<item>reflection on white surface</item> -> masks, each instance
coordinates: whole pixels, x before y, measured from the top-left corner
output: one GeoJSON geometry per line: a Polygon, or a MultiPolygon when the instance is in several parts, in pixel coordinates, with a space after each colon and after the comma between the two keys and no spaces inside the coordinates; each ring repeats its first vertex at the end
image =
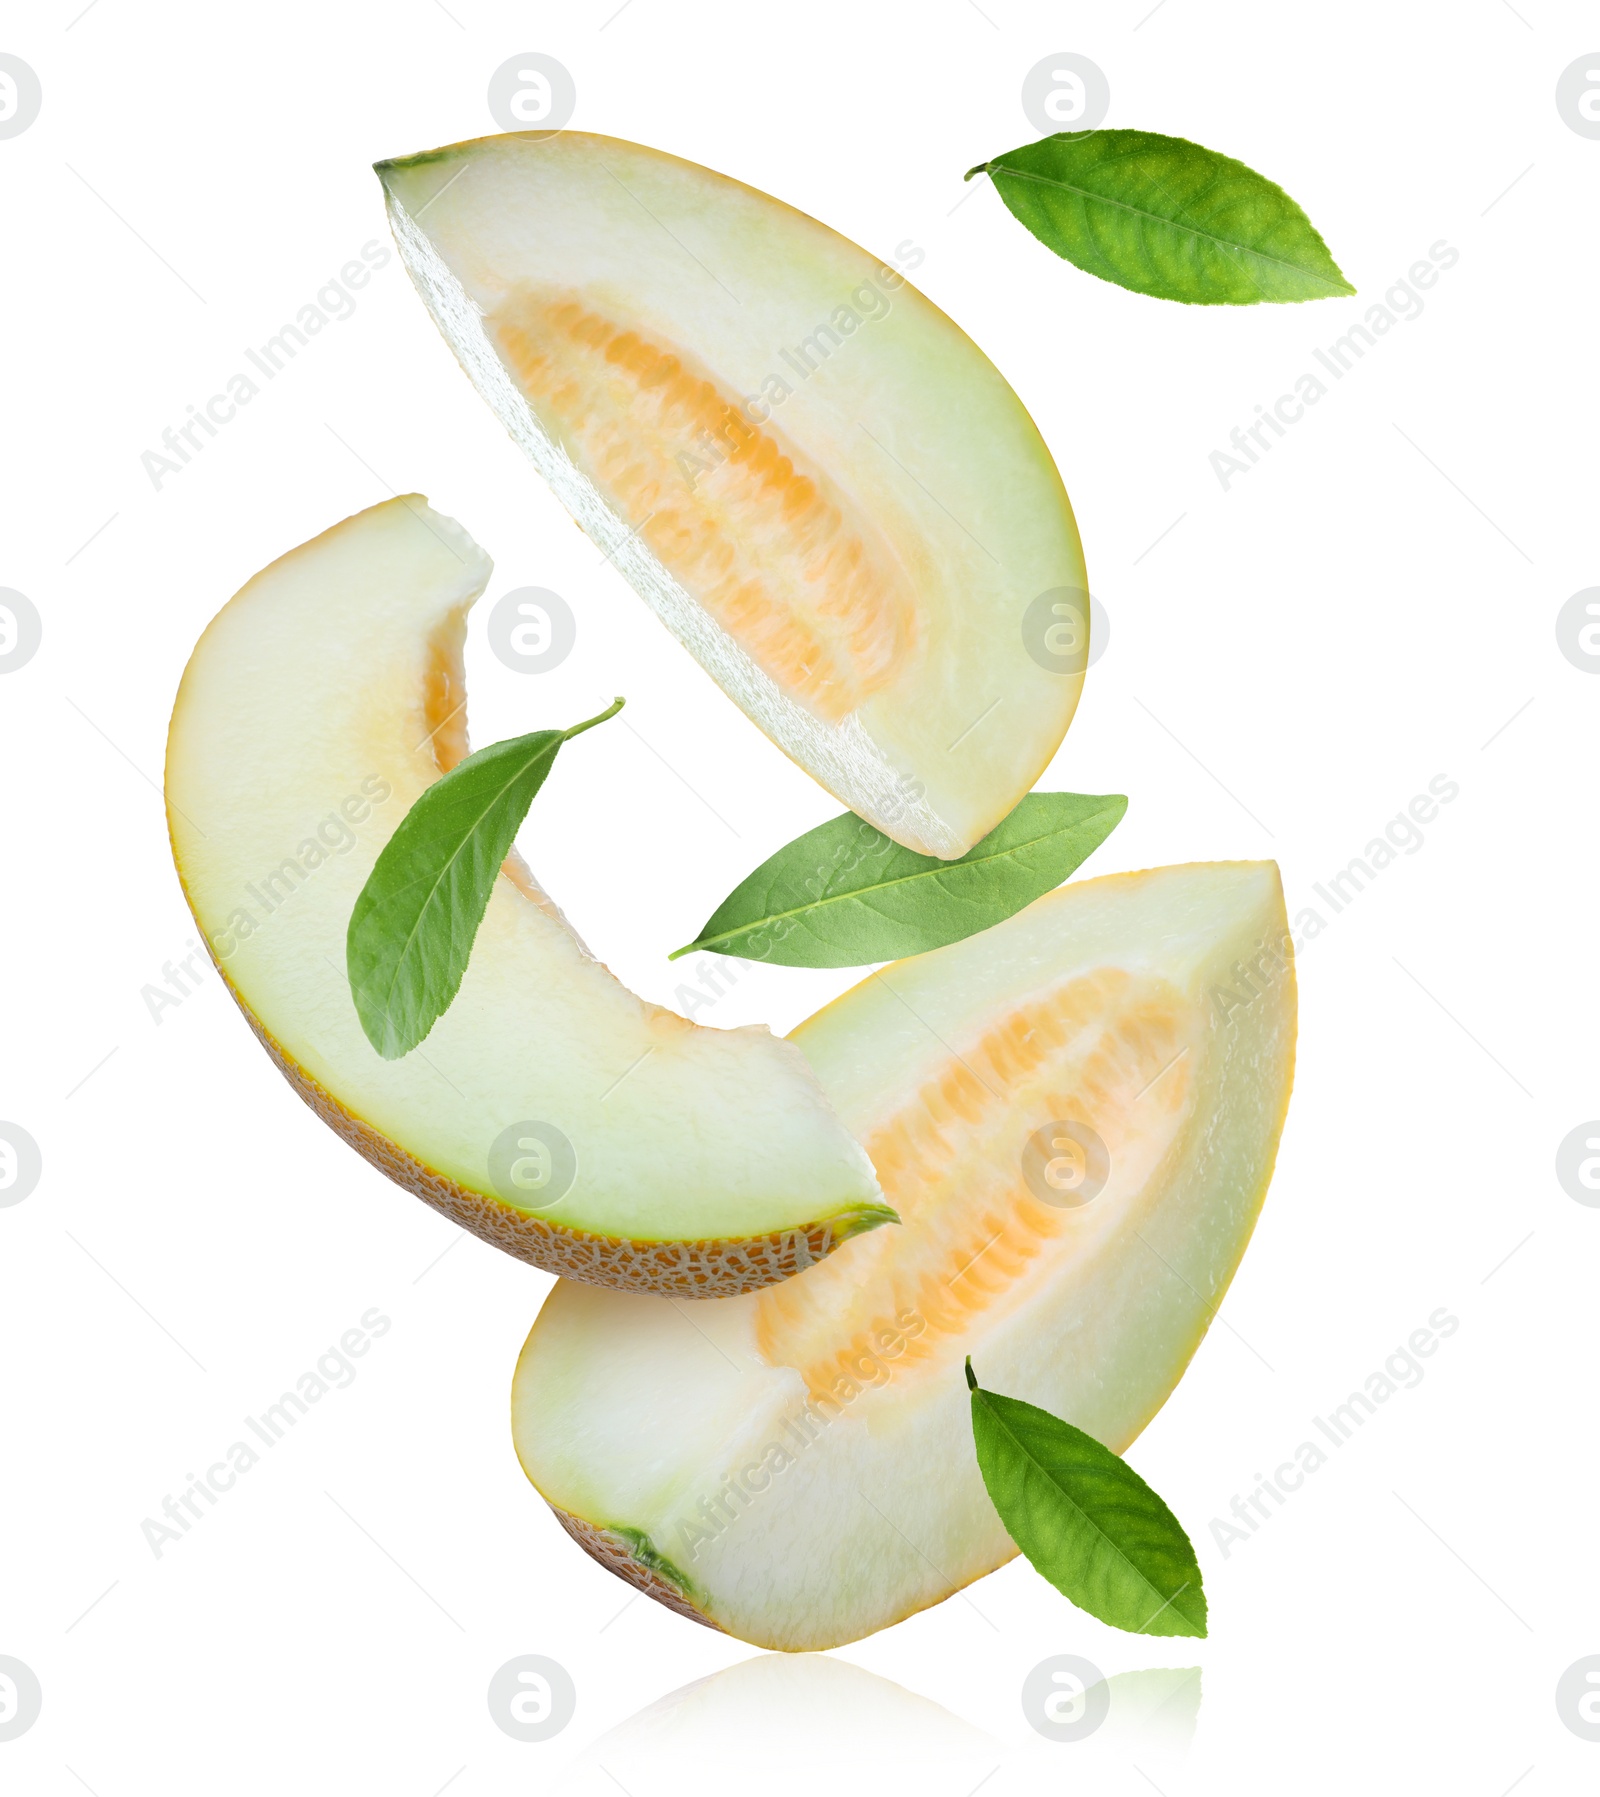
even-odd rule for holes
{"type": "Polygon", "coordinates": [[[997,1721],[1011,1738],[1008,1744],[890,1681],[829,1655],[760,1655],[671,1692],[612,1729],[581,1754],[554,1790],[563,1797],[659,1797],[686,1790],[724,1789],[758,1780],[763,1797],[858,1797],[864,1773],[881,1771],[955,1797],[983,1790],[997,1797],[1058,1793],[1066,1777],[1083,1797],[1150,1790],[1149,1775],[1182,1760],[1192,1737],[1200,1705],[1200,1668],[1131,1670],[1105,1680],[1111,1698],[1105,1721],[1088,1740],[1069,1744],[1049,1743],[1018,1727],[1016,1713],[997,1721]]]}
{"type": "Polygon", "coordinates": [[[609,1731],[579,1757],[558,1789],[563,1797],[618,1797],[619,1783],[633,1797],[651,1797],[688,1788],[723,1790],[758,1782],[763,1797],[855,1797],[863,1770],[893,1770],[901,1777],[936,1780],[932,1787],[962,1797],[1003,1762],[1003,1745],[931,1702],[847,1662],[818,1654],[757,1656],[669,1694],[609,1731]]]}
{"type": "MultiPolygon", "coordinates": [[[[1168,1779],[1179,1773],[1193,1738],[1201,1701],[1200,1667],[1129,1670],[1101,1680],[1105,1694],[1103,1719],[1086,1738],[1048,1739],[1046,1730],[1033,1728],[1005,1765],[1004,1783],[997,1776],[991,1797],[1010,1797],[1010,1793],[1059,1793],[1068,1781],[1076,1797],[1123,1797],[1124,1793],[1168,1792],[1168,1779]]],[[[1073,1720],[1069,1712],[1058,1720],[1073,1720]]]]}
{"type": "Polygon", "coordinates": [[[1106,1680],[1112,1698],[1107,1720],[1096,1736],[1102,1747],[1131,1760],[1172,1761],[1184,1757],[1192,1740],[1201,1703],[1201,1668],[1191,1667],[1175,1669],[1155,1668],[1121,1672],[1106,1680]]]}

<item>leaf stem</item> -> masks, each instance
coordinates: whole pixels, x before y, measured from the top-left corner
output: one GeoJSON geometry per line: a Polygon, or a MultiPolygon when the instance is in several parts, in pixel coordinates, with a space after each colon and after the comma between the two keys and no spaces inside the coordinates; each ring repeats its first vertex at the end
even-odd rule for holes
{"type": "Polygon", "coordinates": [[[619,695],[609,707],[600,713],[565,730],[562,734],[562,741],[568,741],[580,734],[612,718],[624,707],[625,699],[619,695]]]}

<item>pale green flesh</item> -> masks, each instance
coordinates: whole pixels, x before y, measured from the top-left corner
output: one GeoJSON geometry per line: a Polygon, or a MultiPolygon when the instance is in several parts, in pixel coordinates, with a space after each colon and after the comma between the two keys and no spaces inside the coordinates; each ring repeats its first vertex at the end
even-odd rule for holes
{"type": "Polygon", "coordinates": [[[488,1175],[491,1144],[513,1123],[550,1122],[574,1144],[578,1176],[566,1196],[534,1213],[562,1227],[649,1242],[741,1237],[832,1221],[838,1234],[869,1218],[880,1194],[865,1154],[836,1118],[800,1051],[759,1027],[727,1031],[697,1026],[628,992],[587,950],[530,880],[498,879],[458,997],[417,1052],[385,1062],[363,1036],[345,976],[345,936],[351,909],[384,843],[440,769],[435,745],[466,746],[459,650],[467,609],[486,583],[491,564],[460,527],[410,497],[363,512],[264,570],[214,620],[192,656],[175,709],[168,755],[169,816],[179,871],[210,945],[249,1009],[290,1058],[354,1114],[430,1168],[472,1191],[505,1202],[488,1175]],[[430,714],[424,695],[443,678],[445,696],[430,714]]]}
{"type": "MultiPolygon", "coordinates": [[[[1271,864],[1209,864],[1071,884],[982,936],[887,969],[834,1003],[795,1033],[840,1113],[869,1144],[955,1055],[974,1056],[994,1019],[1094,968],[1122,969],[1176,995],[1184,1064],[1185,1095],[1175,1110],[1142,1098],[1144,1125],[1122,1142],[1106,1189],[1019,1271],[1001,1256],[974,1268],[998,1294],[957,1333],[906,1329],[870,1339],[855,1391],[819,1407],[790,1360],[769,1360],[756,1334],[762,1317],[811,1287],[843,1309],[918,1232],[921,1220],[880,1159],[886,1194],[901,1206],[904,1227],[848,1245],[832,1262],[766,1294],[696,1306],[691,1322],[669,1304],[560,1284],[548,1299],[522,1353],[513,1390],[514,1437],[527,1474],[552,1503],[597,1525],[638,1529],[694,1582],[693,1601],[729,1632],[766,1647],[815,1650],[855,1639],[948,1595],[1014,1552],[979,1481],[961,1361],[970,1353],[984,1385],[1062,1415],[1122,1452],[1169,1395],[1210,1322],[1248,1240],[1269,1178],[1293,1070],[1293,972],[1283,969],[1244,1004],[1234,966],[1287,946],[1280,885],[1271,864]]],[[[979,1240],[1006,1217],[991,1193],[974,1225],[979,1240]]],[[[1039,1123],[1018,1095],[1015,1135],[1019,1145],[1039,1123]]]]}
{"type": "Polygon", "coordinates": [[[1006,815],[1052,758],[1077,703],[1087,639],[1065,673],[1038,665],[1023,643],[1022,615],[1046,589],[1086,587],[1079,537],[1054,463],[1017,396],[973,343],[892,267],[800,212],[712,171],[624,141],[565,131],[554,138],[495,137],[380,166],[397,238],[415,283],[464,367],[562,500],[685,645],[762,729],[851,808],[911,847],[948,857],[960,854],[1006,815]],[[485,332],[484,317],[526,291],[566,293],[652,342],[676,348],[731,398],[767,394],[767,428],[799,464],[823,472],[888,541],[917,598],[919,640],[895,678],[838,721],[822,718],[791,697],[685,589],[562,446],[560,428],[530,404],[485,332]]]}

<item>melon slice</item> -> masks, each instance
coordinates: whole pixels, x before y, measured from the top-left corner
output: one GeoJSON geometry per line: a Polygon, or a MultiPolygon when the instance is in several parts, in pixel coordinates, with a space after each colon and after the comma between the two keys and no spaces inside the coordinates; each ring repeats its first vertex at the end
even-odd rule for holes
{"type": "Polygon", "coordinates": [[[1028,610],[1043,595],[1082,596],[1086,580],[1074,519],[1054,463],[1016,394],[971,340],[888,264],[800,212],[723,175],[627,141],[566,132],[488,138],[378,165],[398,243],[416,285],[467,372],[569,510],[709,673],[779,746],[849,807],[910,848],[952,859],[1009,813],[1053,757],[1076,706],[1088,644],[1086,616],[1028,610]]]}
{"type": "Polygon", "coordinates": [[[814,1263],[847,1237],[891,1218],[864,1152],[835,1115],[801,1051],[762,1028],[704,1028],[630,993],[586,949],[520,861],[508,862],[493,894],[457,999],[417,1052],[384,1061],[363,1036],[345,976],[345,936],[352,908],[380,850],[420,793],[467,753],[461,654],[467,610],[486,585],[491,563],[459,526],[411,496],[372,507],[288,554],[247,583],[205,630],[185,673],[174,710],[166,762],[169,824],[179,876],[212,955],[263,1043],[301,1096],[373,1164],[447,1215],[518,1257],[581,1281],[693,1297],[746,1292],[814,1263]]]}
{"type": "Polygon", "coordinates": [[[514,1438],[524,1469],[570,1533],[613,1570],[679,1611],[766,1648],[818,1650],[853,1640],[944,1598],[1014,1555],[975,1464],[963,1357],[988,1388],[1044,1406],[1122,1452],[1165,1401],[1199,1343],[1246,1246],[1270,1175],[1292,1079],[1296,997],[1281,887],[1272,863],[1180,866],[1071,884],[977,937],[887,968],[830,1005],[794,1033],[838,1109],[866,1145],[903,1224],[770,1291],[695,1308],[692,1320],[670,1305],[557,1283],[530,1334],[513,1380],[514,1438]]]}

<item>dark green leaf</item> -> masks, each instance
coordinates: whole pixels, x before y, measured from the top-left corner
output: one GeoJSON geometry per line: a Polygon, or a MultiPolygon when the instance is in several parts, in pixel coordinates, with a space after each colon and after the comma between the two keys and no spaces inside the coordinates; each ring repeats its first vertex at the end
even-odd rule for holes
{"type": "Polygon", "coordinates": [[[1143,131],[1104,129],[1091,132],[1059,134],[1028,144],[969,170],[966,179],[986,169],[1009,210],[1054,252],[1095,276],[1154,297],[1196,304],[1290,303],[1354,293],[1302,208],[1274,183],[1235,160],[1183,139],[1143,131]]]}
{"type": "Polygon", "coordinates": [[[616,714],[624,702],[619,698],[604,712],[567,730],[543,730],[492,745],[467,757],[420,796],[380,854],[353,908],[347,936],[347,974],[361,1024],[372,1046],[386,1059],[398,1059],[417,1046],[454,1001],[499,871],[562,743],[616,714]]]}
{"type": "Polygon", "coordinates": [[[1039,1408],[979,1388],[969,1359],[966,1364],[977,1458],[986,1489],[1009,1535],[1035,1568],[1076,1605],[1107,1624],[1127,1631],[1162,1636],[1206,1636],[1207,1612],[1199,1567],[1185,1532],[1165,1503],[1124,1461],[1085,1432],[1039,1408]]]}
{"type": "Polygon", "coordinates": [[[905,848],[849,812],[793,840],[737,886],[704,926],[698,938],[671,958],[700,949],[792,966],[843,967],[897,959],[955,942],[1003,920],[1062,882],[1109,834],[1127,810],[1125,797],[1036,792],[1024,798],[1005,820],[958,860],[946,861],[905,848]]]}

